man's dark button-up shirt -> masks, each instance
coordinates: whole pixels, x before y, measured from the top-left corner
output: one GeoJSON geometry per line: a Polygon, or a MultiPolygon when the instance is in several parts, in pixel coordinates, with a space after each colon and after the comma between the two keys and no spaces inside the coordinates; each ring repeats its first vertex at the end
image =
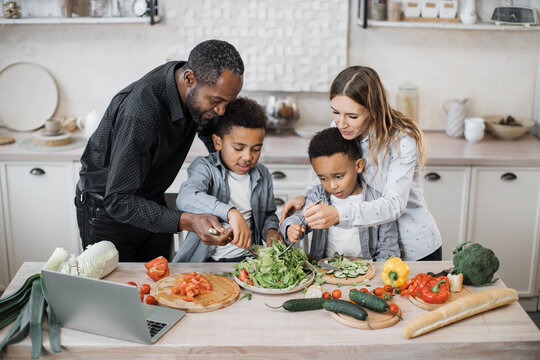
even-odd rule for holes
{"type": "MultiPolygon", "coordinates": [[[[174,180],[184,161],[199,127],[189,116],[184,114],[174,75],[175,70],[186,62],[170,62],[156,68],[115,95],[105,113],[96,131],[91,137],[81,158],[82,168],[80,172],[81,184],[84,191],[103,195],[105,208],[111,217],[120,222],[130,224],[157,233],[177,233],[181,212],[166,207],[164,201],[164,193],[174,180]]],[[[210,145],[209,138],[202,138],[206,145],[210,145]]]]}

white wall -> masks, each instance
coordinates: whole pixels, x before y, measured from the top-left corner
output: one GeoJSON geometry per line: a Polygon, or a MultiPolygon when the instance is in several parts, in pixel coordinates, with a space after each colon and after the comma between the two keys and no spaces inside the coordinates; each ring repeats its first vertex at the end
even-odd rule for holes
{"type": "MultiPolygon", "coordinates": [[[[477,31],[420,29],[362,28],[356,25],[357,0],[349,0],[348,64],[361,64],[376,68],[393,102],[400,82],[413,80],[419,89],[419,121],[424,130],[444,129],[443,100],[451,98],[469,98],[469,115],[483,115],[491,113],[511,114],[517,117],[532,117],[540,49],[540,31],[477,31]]],[[[148,71],[167,60],[178,44],[185,44],[185,35],[177,30],[183,20],[180,12],[156,26],[130,24],[122,25],[0,25],[0,68],[17,61],[32,61],[45,66],[56,79],[60,93],[57,115],[84,115],[92,109],[104,111],[110,99],[116,92],[148,71]]],[[[331,117],[325,93],[296,93],[304,117],[301,122],[327,123],[331,117]]],[[[263,100],[270,93],[264,91],[247,93],[263,100]]],[[[169,0],[167,4],[160,3],[164,10],[174,8],[176,2],[169,0]]],[[[327,59],[322,55],[320,60],[323,64],[327,59]]],[[[292,6],[303,1],[291,1],[292,6]]]]}

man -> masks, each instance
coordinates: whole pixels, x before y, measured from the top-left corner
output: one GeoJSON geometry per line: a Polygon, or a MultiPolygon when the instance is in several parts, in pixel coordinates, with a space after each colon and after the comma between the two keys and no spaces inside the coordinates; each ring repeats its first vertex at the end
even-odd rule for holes
{"type": "Polygon", "coordinates": [[[231,241],[232,230],[225,231],[216,216],[185,213],[166,207],[164,193],[174,180],[186,157],[197,132],[211,152],[213,147],[209,128],[217,117],[224,114],[228,103],[236,98],[242,88],[244,67],[242,59],[236,49],[229,43],[217,40],[209,40],[199,44],[191,51],[187,62],[177,61],[167,63],[156,68],[115,95],[105,113],[97,129],[91,137],[81,158],[82,167],[75,197],[77,216],[83,247],[102,240],[112,241],[118,249],[121,262],[133,261],[144,262],[161,255],[168,258],[173,234],[182,229],[197,233],[204,243],[210,245],[225,245],[231,241]],[[209,228],[217,229],[220,235],[211,235],[209,228]]]}

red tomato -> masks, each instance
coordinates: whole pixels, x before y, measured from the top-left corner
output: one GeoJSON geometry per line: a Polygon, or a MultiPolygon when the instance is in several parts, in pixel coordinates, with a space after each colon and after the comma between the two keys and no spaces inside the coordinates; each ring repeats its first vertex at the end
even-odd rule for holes
{"type": "Polygon", "coordinates": [[[338,289],[336,289],[332,291],[332,298],[334,299],[338,299],[340,298],[342,294],[340,290],[338,289]]]}
{"type": "Polygon", "coordinates": [[[328,299],[330,298],[330,293],[328,292],[324,292],[322,295],[323,298],[328,299]]]}
{"type": "Polygon", "coordinates": [[[383,295],[386,292],[384,288],[380,287],[376,287],[378,288],[374,289],[374,295],[379,296],[379,297],[383,295]]]}
{"type": "Polygon", "coordinates": [[[131,281],[130,282],[126,282],[126,284],[137,287],[137,284],[135,282],[131,281]]]}
{"type": "Polygon", "coordinates": [[[353,289],[350,289],[350,291],[357,291],[359,290],[355,288],[351,288],[353,289]]]}
{"type": "Polygon", "coordinates": [[[393,291],[393,289],[391,285],[385,285],[384,288],[384,290],[390,293],[394,292],[393,291]]]}
{"type": "Polygon", "coordinates": [[[395,304],[390,304],[389,306],[389,310],[391,313],[398,314],[399,312],[399,307],[395,304]]]}
{"type": "Polygon", "coordinates": [[[144,294],[141,292],[139,292],[139,294],[141,302],[143,302],[144,298],[144,294]]]}
{"type": "Polygon", "coordinates": [[[238,278],[239,278],[240,281],[244,282],[245,280],[250,278],[249,274],[246,269],[242,269],[238,278]]]}
{"type": "Polygon", "coordinates": [[[362,288],[358,290],[361,292],[367,293],[371,294],[371,292],[366,288],[362,288]]]}
{"type": "Polygon", "coordinates": [[[156,299],[152,296],[151,295],[147,295],[145,298],[145,303],[151,305],[156,305],[157,303],[156,299]]]}
{"type": "Polygon", "coordinates": [[[140,292],[142,292],[144,294],[149,294],[150,290],[150,285],[148,284],[142,284],[140,288],[140,292]]]}

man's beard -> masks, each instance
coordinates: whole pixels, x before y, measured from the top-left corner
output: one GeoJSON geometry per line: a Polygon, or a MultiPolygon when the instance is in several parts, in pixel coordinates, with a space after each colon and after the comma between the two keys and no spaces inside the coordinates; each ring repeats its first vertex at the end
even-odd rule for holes
{"type": "Polygon", "coordinates": [[[187,94],[186,99],[186,105],[191,116],[194,122],[199,125],[203,125],[207,122],[201,119],[202,112],[196,105],[196,95],[198,91],[197,86],[196,86],[187,94]]]}
{"type": "Polygon", "coordinates": [[[204,112],[197,107],[196,102],[196,96],[198,92],[198,88],[199,87],[195,86],[192,91],[187,94],[186,99],[186,105],[191,116],[194,122],[198,125],[204,126],[208,124],[209,122],[214,120],[217,116],[210,119],[206,119],[202,117],[204,112]]]}

